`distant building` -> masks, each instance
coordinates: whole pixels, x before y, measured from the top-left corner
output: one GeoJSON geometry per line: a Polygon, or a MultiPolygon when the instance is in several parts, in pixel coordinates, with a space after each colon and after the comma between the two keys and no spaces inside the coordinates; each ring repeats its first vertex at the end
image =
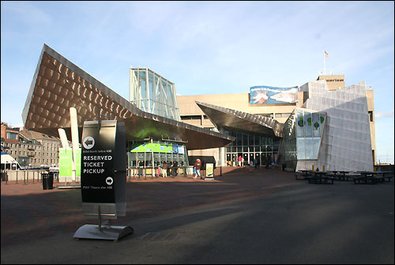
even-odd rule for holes
{"type": "Polygon", "coordinates": [[[1,143],[2,151],[10,155],[18,162],[21,167],[37,167],[58,165],[59,161],[59,153],[60,141],[58,138],[33,131],[19,128],[11,128],[5,123],[1,123],[1,143]]]}
{"type": "Polygon", "coordinates": [[[323,80],[326,81],[327,89],[327,90],[332,91],[339,89],[341,89],[345,87],[345,84],[344,75],[320,75],[319,77],[318,75],[317,81],[323,80]]]}

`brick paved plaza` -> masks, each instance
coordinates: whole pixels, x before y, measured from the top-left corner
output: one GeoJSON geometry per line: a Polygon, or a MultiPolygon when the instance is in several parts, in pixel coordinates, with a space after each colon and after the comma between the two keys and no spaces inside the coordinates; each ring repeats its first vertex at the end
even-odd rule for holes
{"type": "Polygon", "coordinates": [[[133,179],[127,183],[127,215],[113,222],[119,225],[129,225],[135,229],[134,234],[117,241],[79,240],[73,239],[74,232],[84,224],[94,224],[98,221],[84,216],[81,207],[80,189],[57,189],[43,190],[41,184],[1,183],[1,263],[8,263],[169,263],[321,263],[394,263],[394,182],[372,185],[356,185],[351,182],[336,182],[332,185],[321,185],[309,184],[302,180],[295,180],[293,173],[284,172],[278,169],[260,169],[251,171],[246,168],[237,170],[215,177],[215,181],[195,180],[191,177],[133,179]]]}

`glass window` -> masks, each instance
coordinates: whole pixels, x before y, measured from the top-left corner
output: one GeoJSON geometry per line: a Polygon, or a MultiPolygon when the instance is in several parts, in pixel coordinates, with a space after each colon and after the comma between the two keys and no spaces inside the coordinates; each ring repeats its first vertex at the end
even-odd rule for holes
{"type": "Polygon", "coordinates": [[[257,145],[261,145],[261,136],[257,136],[256,138],[255,136],[255,144],[257,145]]]}
{"type": "Polygon", "coordinates": [[[304,129],[306,122],[304,118],[303,113],[299,113],[299,111],[296,116],[296,136],[299,137],[303,137],[304,135],[304,129]]]}
{"type": "Polygon", "coordinates": [[[316,137],[320,137],[320,114],[318,113],[313,113],[312,116],[312,135],[316,137]]]}
{"type": "Polygon", "coordinates": [[[241,146],[242,144],[242,138],[240,134],[237,134],[236,137],[236,144],[237,146],[241,146]]]}
{"type": "MultiPolygon", "coordinates": [[[[141,93],[141,97],[142,99],[146,99],[147,98],[146,89],[146,79],[144,78],[145,79],[140,79],[141,91],[140,89],[141,93]]],[[[145,74],[144,75],[145,77],[145,74]]]]}
{"type": "Polygon", "coordinates": [[[249,135],[249,144],[250,146],[254,145],[254,140],[255,136],[253,135],[249,135]]]}
{"type": "Polygon", "coordinates": [[[243,134],[243,143],[242,144],[244,145],[248,145],[248,136],[245,134],[243,134]]]}
{"type": "Polygon", "coordinates": [[[17,140],[18,138],[17,139],[17,134],[16,133],[8,132],[7,133],[7,139],[13,140],[17,140]]]}
{"type": "MultiPolygon", "coordinates": [[[[154,75],[153,73],[149,71],[148,73],[149,79],[148,81],[149,85],[149,97],[150,99],[154,99],[154,79],[155,81],[154,75]]],[[[150,104],[152,104],[151,102],[150,104]]]]}
{"type": "Polygon", "coordinates": [[[304,131],[303,135],[306,136],[312,136],[312,120],[311,113],[306,113],[306,111],[304,114],[304,118],[306,122],[304,128],[303,126],[304,131]]]}
{"type": "Polygon", "coordinates": [[[164,153],[160,153],[160,159],[161,163],[162,163],[167,160],[166,154],[164,153]]]}

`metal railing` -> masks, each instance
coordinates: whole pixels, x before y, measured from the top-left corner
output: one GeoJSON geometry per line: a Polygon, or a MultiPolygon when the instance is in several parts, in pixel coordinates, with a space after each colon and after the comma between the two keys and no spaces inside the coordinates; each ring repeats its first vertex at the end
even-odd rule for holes
{"type": "MultiPolygon", "coordinates": [[[[36,183],[40,183],[42,182],[42,178],[41,174],[48,172],[44,169],[37,169],[19,170],[15,170],[7,169],[5,170],[1,170],[1,181],[3,182],[4,181],[7,185],[9,181],[10,182],[17,184],[21,183],[24,184],[36,183]]],[[[57,172],[54,176],[54,181],[59,179],[57,177],[57,172]]]]}

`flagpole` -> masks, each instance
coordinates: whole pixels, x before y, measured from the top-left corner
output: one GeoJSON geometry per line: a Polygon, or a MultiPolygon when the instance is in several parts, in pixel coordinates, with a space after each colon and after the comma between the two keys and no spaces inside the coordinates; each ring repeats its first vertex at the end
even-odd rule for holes
{"type": "Polygon", "coordinates": [[[326,55],[324,50],[323,54],[324,60],[324,75],[326,75],[326,55]]]}

